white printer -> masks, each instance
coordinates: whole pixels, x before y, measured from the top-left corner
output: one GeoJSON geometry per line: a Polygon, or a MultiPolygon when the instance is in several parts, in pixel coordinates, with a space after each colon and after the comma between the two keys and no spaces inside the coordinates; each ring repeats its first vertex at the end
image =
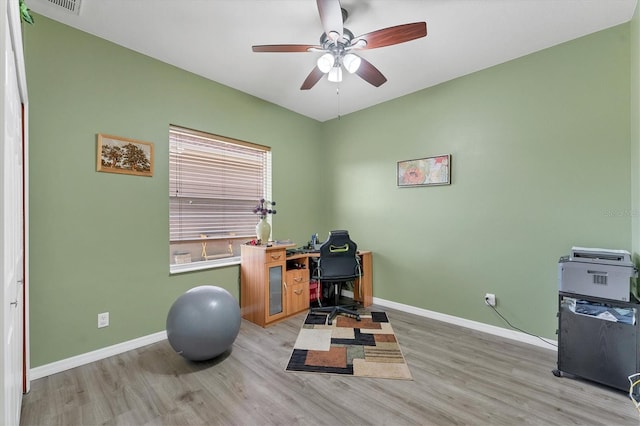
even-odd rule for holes
{"type": "Polygon", "coordinates": [[[630,252],[623,250],[613,250],[594,248],[572,247],[571,254],[560,258],[558,265],[558,283],[560,291],[620,301],[630,301],[631,278],[638,277],[638,270],[631,261],[630,252]]]}

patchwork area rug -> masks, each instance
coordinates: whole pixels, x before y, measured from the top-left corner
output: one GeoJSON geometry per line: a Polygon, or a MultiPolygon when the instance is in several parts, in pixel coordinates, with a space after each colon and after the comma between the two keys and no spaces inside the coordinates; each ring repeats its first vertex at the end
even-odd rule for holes
{"type": "Polygon", "coordinates": [[[300,331],[287,367],[286,371],[324,373],[379,378],[413,380],[386,313],[376,312],[361,314],[361,321],[339,314],[334,320],[332,325],[326,325],[326,315],[309,313],[300,331]]]}

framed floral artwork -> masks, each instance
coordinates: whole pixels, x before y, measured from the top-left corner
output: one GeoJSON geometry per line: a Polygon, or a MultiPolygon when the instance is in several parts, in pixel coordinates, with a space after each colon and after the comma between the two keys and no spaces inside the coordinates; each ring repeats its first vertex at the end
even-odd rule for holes
{"type": "Polygon", "coordinates": [[[97,153],[97,171],[102,172],[126,174],[151,177],[153,174],[153,144],[133,139],[103,134],[98,134],[97,153]]]}
{"type": "Polygon", "coordinates": [[[451,154],[410,160],[398,161],[397,166],[397,186],[402,187],[448,185],[451,183],[451,154]]]}

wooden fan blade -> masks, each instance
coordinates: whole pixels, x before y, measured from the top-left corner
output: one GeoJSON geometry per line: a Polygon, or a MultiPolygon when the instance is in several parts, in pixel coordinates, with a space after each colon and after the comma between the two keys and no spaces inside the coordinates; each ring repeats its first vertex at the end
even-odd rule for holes
{"type": "Polygon", "coordinates": [[[351,44],[356,45],[359,40],[366,40],[366,46],[361,47],[364,49],[370,49],[383,47],[402,43],[427,36],[426,22],[415,22],[386,28],[362,35],[358,37],[355,37],[351,44]]]}
{"type": "Polygon", "coordinates": [[[387,81],[386,77],[374,66],[369,62],[363,58],[361,58],[361,62],[359,67],[355,73],[369,83],[376,87],[379,87],[387,81]]]}
{"type": "Polygon", "coordinates": [[[322,25],[326,35],[331,40],[335,41],[342,37],[343,33],[343,21],[342,12],[339,0],[317,0],[317,5],[322,25]]]}
{"type": "Polygon", "coordinates": [[[300,88],[302,90],[308,90],[312,88],[324,75],[324,73],[316,66],[307,77],[300,88]]]}
{"type": "Polygon", "coordinates": [[[322,46],[312,45],[284,44],[280,44],[278,45],[256,45],[252,46],[253,52],[281,52],[285,53],[300,52],[307,52],[311,49],[322,49],[322,46]]]}

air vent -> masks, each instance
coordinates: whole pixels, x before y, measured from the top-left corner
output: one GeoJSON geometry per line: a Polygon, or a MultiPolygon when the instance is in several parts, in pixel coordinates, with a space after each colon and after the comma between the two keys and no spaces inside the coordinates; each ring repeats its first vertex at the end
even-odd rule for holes
{"type": "Polygon", "coordinates": [[[607,275],[599,275],[595,274],[594,276],[593,274],[593,284],[600,285],[607,285],[607,275]]]}
{"type": "Polygon", "coordinates": [[[64,9],[74,14],[79,15],[80,7],[81,0],[46,0],[50,3],[54,5],[64,9]]]}

